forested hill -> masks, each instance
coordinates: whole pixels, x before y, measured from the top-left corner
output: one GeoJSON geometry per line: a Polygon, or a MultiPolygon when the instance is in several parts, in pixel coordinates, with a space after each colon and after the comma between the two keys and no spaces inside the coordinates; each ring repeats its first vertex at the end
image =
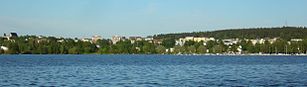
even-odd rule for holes
{"type": "Polygon", "coordinates": [[[258,28],[240,29],[236,29],[220,30],[216,31],[200,32],[185,33],[181,33],[163,34],[155,35],[154,38],[159,39],[168,38],[172,38],[176,39],[188,36],[201,37],[213,37],[219,39],[239,38],[247,38],[251,39],[260,38],[270,38],[279,37],[284,39],[299,38],[307,38],[307,28],[305,27],[277,27],[275,28],[258,28]]]}

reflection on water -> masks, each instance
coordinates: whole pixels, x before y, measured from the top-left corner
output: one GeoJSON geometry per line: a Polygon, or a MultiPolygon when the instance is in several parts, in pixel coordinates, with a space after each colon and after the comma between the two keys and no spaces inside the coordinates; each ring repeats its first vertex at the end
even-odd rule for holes
{"type": "Polygon", "coordinates": [[[20,55],[10,56],[0,56],[0,87],[7,86],[104,86],[108,87],[113,86],[176,86],[174,87],[183,86],[307,86],[307,58],[301,57],[263,56],[174,56],[152,55],[73,55],[20,55]]]}

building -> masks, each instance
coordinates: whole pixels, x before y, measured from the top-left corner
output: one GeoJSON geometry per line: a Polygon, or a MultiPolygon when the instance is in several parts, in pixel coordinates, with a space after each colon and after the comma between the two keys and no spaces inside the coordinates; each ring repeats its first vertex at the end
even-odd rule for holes
{"type": "Polygon", "coordinates": [[[129,39],[133,45],[136,41],[142,41],[144,39],[140,36],[131,36],[133,37],[129,37],[129,39]]]}
{"type": "Polygon", "coordinates": [[[132,36],[128,38],[130,39],[128,40],[135,40],[140,41],[144,39],[140,36],[132,36]]]}
{"type": "Polygon", "coordinates": [[[125,37],[114,35],[116,36],[112,36],[112,40],[111,38],[113,44],[116,44],[117,42],[125,40],[125,37]]]}
{"type": "Polygon", "coordinates": [[[153,40],[154,42],[154,38],[150,37],[145,38],[144,40],[149,42],[150,43],[154,43],[153,40]]]}
{"type": "Polygon", "coordinates": [[[249,41],[251,41],[253,45],[258,44],[264,44],[266,40],[264,39],[252,39],[249,41]]]}
{"type": "Polygon", "coordinates": [[[294,42],[300,42],[304,40],[302,39],[292,39],[289,41],[294,42]]]}
{"type": "Polygon", "coordinates": [[[202,37],[194,37],[194,40],[192,41],[199,42],[204,41],[202,42],[214,41],[215,39],[211,37],[212,38],[202,37]]]}
{"type": "Polygon", "coordinates": [[[59,39],[58,41],[57,39],[57,42],[62,43],[66,40],[63,39],[59,39]]]}
{"type": "Polygon", "coordinates": [[[8,51],[10,49],[8,47],[2,46],[1,45],[0,49],[4,51],[8,51]]]}
{"type": "Polygon", "coordinates": [[[97,41],[102,39],[102,37],[98,35],[94,35],[92,38],[92,43],[96,43],[97,41]]]}
{"type": "Polygon", "coordinates": [[[11,32],[10,35],[11,39],[12,38],[18,37],[18,34],[15,32],[11,32]]]}
{"type": "Polygon", "coordinates": [[[237,54],[242,54],[243,50],[242,51],[242,46],[240,45],[237,49],[238,53],[237,51],[237,54]]]}
{"type": "Polygon", "coordinates": [[[19,35],[15,32],[11,32],[8,36],[5,32],[4,34],[4,38],[8,40],[11,40],[13,38],[17,38],[18,36],[19,35]]]}
{"type": "Polygon", "coordinates": [[[199,42],[203,41],[204,42],[204,46],[208,41],[214,41],[215,39],[214,38],[202,37],[187,37],[183,38],[179,38],[179,40],[176,40],[176,44],[174,45],[178,45],[182,46],[186,43],[184,42],[190,41],[199,42]]]}
{"type": "Polygon", "coordinates": [[[244,39],[247,41],[251,41],[253,45],[258,44],[265,44],[266,40],[267,41],[271,44],[275,43],[276,42],[278,38],[263,38],[261,39],[244,39]]]}
{"type": "Polygon", "coordinates": [[[155,39],[152,41],[154,44],[158,44],[158,45],[162,44],[162,39],[155,39]]]}
{"type": "Polygon", "coordinates": [[[228,45],[233,45],[237,44],[240,40],[238,38],[236,39],[224,39],[221,41],[225,44],[224,45],[230,46],[228,45]]]}
{"type": "Polygon", "coordinates": [[[272,44],[275,43],[279,38],[275,38],[271,39],[267,39],[271,45],[272,44]]]}
{"type": "Polygon", "coordinates": [[[175,49],[176,48],[168,48],[170,49],[165,49],[165,52],[168,53],[173,53],[175,49]]]}
{"type": "Polygon", "coordinates": [[[148,37],[143,40],[147,41],[151,41],[155,38],[149,37],[148,37]]]}
{"type": "Polygon", "coordinates": [[[91,42],[92,39],[90,38],[82,38],[81,41],[84,42],[91,42]]]}

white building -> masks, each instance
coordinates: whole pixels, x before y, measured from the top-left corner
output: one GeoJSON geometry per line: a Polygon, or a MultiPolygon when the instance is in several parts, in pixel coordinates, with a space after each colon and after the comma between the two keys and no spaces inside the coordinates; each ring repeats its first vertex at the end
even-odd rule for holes
{"type": "Polygon", "coordinates": [[[144,39],[140,36],[131,36],[133,37],[129,37],[129,39],[133,45],[136,41],[142,41],[144,39]]]}
{"type": "Polygon", "coordinates": [[[89,38],[82,38],[81,41],[84,42],[91,42],[91,39],[89,38]]]}
{"type": "Polygon", "coordinates": [[[57,42],[62,43],[66,40],[63,39],[59,39],[61,40],[57,40],[57,42]]]}
{"type": "Polygon", "coordinates": [[[243,52],[241,44],[237,49],[238,53],[237,51],[237,54],[242,54],[242,50],[243,52]]]}
{"type": "Polygon", "coordinates": [[[268,39],[269,43],[272,44],[276,42],[278,38],[274,38],[272,39],[268,39]]]}
{"type": "Polygon", "coordinates": [[[168,48],[170,49],[165,49],[165,52],[168,52],[166,53],[170,52],[174,52],[174,48],[168,48]]]}
{"type": "Polygon", "coordinates": [[[253,45],[258,44],[264,44],[266,40],[264,39],[252,39],[249,41],[251,41],[253,45]]]}
{"type": "Polygon", "coordinates": [[[267,41],[271,44],[272,44],[276,42],[278,38],[267,38],[263,39],[244,39],[247,41],[251,41],[253,45],[258,44],[264,44],[266,40],[267,41]]]}
{"type": "Polygon", "coordinates": [[[158,45],[162,44],[162,39],[154,39],[152,42],[155,44],[160,44],[158,45]]]}
{"type": "Polygon", "coordinates": [[[303,41],[303,39],[291,39],[292,42],[299,42],[303,41]]]}
{"type": "Polygon", "coordinates": [[[187,40],[188,41],[200,42],[203,41],[205,46],[206,42],[210,41],[214,41],[215,39],[214,38],[202,37],[186,37],[184,38],[179,38],[179,40],[176,40],[176,44],[174,45],[178,45],[183,46],[187,40]]]}
{"type": "Polygon", "coordinates": [[[1,45],[0,49],[4,51],[8,51],[10,49],[8,47],[2,46],[1,45]]]}
{"type": "Polygon", "coordinates": [[[103,39],[102,38],[102,37],[98,35],[94,35],[92,38],[92,42],[95,43],[99,40],[103,39]]]}
{"type": "Polygon", "coordinates": [[[227,46],[231,45],[234,45],[238,43],[239,41],[238,37],[237,39],[224,39],[222,40],[224,44],[225,45],[229,45],[227,46]]]}
{"type": "Polygon", "coordinates": [[[150,37],[148,37],[143,40],[150,42],[148,43],[153,43],[154,38],[150,37]]]}
{"type": "Polygon", "coordinates": [[[147,37],[149,38],[145,38],[145,41],[153,41],[153,38],[151,37],[147,37]]]}
{"type": "Polygon", "coordinates": [[[115,35],[116,36],[112,36],[112,40],[111,38],[113,44],[117,44],[116,43],[125,39],[124,37],[115,35]]]}

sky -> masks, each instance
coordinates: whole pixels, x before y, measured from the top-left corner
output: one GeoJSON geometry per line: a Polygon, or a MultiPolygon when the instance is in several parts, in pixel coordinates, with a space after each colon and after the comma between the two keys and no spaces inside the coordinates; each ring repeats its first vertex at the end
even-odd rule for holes
{"type": "Polygon", "coordinates": [[[100,35],[105,38],[109,38],[114,35],[131,36],[146,36],[164,33],[193,32],[204,31],[211,31],[224,29],[241,28],[268,27],[276,27],[285,25],[287,23],[292,26],[307,26],[307,0],[0,0],[0,33],[7,33],[13,31],[23,35],[38,35],[62,37],[90,37],[94,35],[100,35]]]}

